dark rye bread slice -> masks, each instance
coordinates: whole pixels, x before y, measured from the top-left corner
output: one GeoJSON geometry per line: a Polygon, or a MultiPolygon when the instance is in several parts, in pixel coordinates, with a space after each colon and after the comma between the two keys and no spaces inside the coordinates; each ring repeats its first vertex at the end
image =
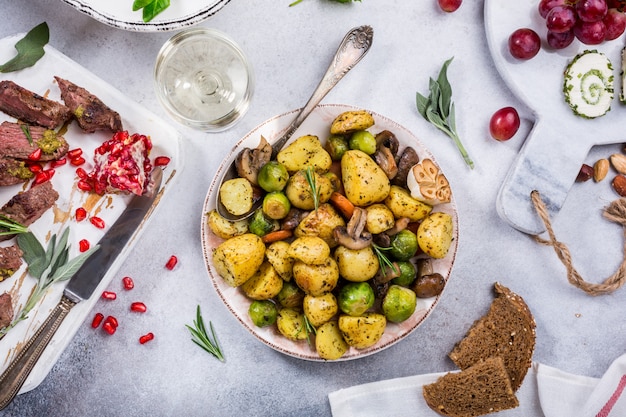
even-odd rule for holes
{"type": "Polygon", "coordinates": [[[474,417],[517,407],[519,403],[515,395],[502,358],[497,356],[477,363],[463,371],[447,374],[439,378],[435,383],[423,386],[423,396],[429,407],[441,415],[453,417],[474,417]]]}
{"type": "Polygon", "coordinates": [[[494,287],[496,295],[486,315],[475,322],[469,330],[467,334],[454,348],[448,355],[460,369],[466,369],[479,362],[491,357],[498,356],[502,357],[514,391],[520,387],[526,374],[532,363],[532,356],[534,351],[536,335],[536,326],[535,321],[527,305],[522,298],[499,283],[495,283],[494,287]]]}

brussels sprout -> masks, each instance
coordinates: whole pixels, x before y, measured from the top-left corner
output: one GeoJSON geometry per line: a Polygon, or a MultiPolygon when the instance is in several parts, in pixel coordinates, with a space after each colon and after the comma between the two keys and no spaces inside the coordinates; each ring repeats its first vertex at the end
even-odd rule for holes
{"type": "Polygon", "coordinates": [[[416,277],[417,272],[415,266],[411,262],[407,261],[400,261],[396,263],[400,270],[400,276],[396,277],[397,278],[392,279],[392,283],[398,285],[404,286],[408,286],[412,284],[416,277]]]}
{"type": "Polygon", "coordinates": [[[340,161],[343,155],[349,148],[348,140],[344,136],[338,135],[331,135],[327,140],[325,148],[330,155],[333,161],[340,161]]]}
{"type": "Polygon", "coordinates": [[[377,143],[374,135],[369,132],[364,130],[360,130],[353,133],[350,138],[349,143],[349,148],[352,149],[360,150],[366,154],[371,155],[376,152],[376,147],[377,143]]]}
{"type": "Polygon", "coordinates": [[[275,191],[269,193],[265,195],[263,202],[262,208],[265,215],[271,219],[279,220],[285,218],[289,212],[291,204],[285,194],[280,191],[275,191]]]}
{"type": "Polygon", "coordinates": [[[388,321],[398,323],[407,319],[412,315],[416,308],[416,294],[408,288],[397,285],[392,285],[389,288],[382,302],[382,310],[388,321]]]}
{"type": "Polygon", "coordinates": [[[257,181],[259,186],[268,192],[281,191],[286,186],[289,176],[287,169],[284,165],[276,161],[271,161],[262,166],[258,174],[257,181]]]}
{"type": "Polygon", "coordinates": [[[248,227],[250,232],[257,235],[261,237],[274,230],[278,230],[280,226],[277,220],[274,220],[266,216],[261,208],[256,211],[253,216],[250,222],[248,227]]]}
{"type": "Polygon", "coordinates": [[[285,281],[283,285],[282,289],[276,297],[276,301],[282,306],[288,308],[294,308],[302,306],[303,301],[305,294],[294,282],[290,281],[285,281]]]}
{"type": "Polygon", "coordinates": [[[353,316],[360,316],[373,306],[375,299],[375,295],[371,286],[366,282],[356,282],[354,283],[350,283],[341,288],[338,299],[339,308],[346,314],[353,316]]]}
{"type": "Polygon", "coordinates": [[[259,327],[263,327],[273,325],[276,321],[278,312],[276,306],[272,301],[268,300],[255,300],[249,305],[248,313],[251,319],[255,326],[259,327]]]}
{"type": "Polygon", "coordinates": [[[417,237],[414,233],[407,229],[404,229],[392,237],[390,254],[398,261],[407,261],[416,254],[418,247],[417,237]]]}

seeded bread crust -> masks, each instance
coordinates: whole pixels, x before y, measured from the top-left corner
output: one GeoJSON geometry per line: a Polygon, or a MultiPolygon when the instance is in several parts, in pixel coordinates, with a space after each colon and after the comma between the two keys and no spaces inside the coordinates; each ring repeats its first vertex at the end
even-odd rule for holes
{"type": "Polygon", "coordinates": [[[473,365],[488,358],[498,356],[502,357],[506,369],[510,378],[513,391],[517,391],[532,363],[532,356],[534,351],[536,335],[536,323],[525,301],[518,295],[496,282],[494,286],[496,297],[493,301],[487,314],[475,322],[469,330],[467,334],[454,348],[448,355],[460,369],[467,369],[473,365]]]}
{"type": "Polygon", "coordinates": [[[442,415],[452,417],[475,417],[517,407],[520,403],[515,395],[502,358],[494,357],[481,361],[461,372],[449,373],[441,377],[434,383],[423,386],[423,395],[430,408],[442,415]]]}

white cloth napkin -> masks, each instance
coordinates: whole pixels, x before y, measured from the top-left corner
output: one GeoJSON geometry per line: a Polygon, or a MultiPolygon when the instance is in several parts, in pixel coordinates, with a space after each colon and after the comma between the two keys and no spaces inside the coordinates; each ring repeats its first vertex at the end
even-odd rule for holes
{"type": "MultiPolygon", "coordinates": [[[[615,361],[601,378],[594,378],[567,373],[546,365],[534,362],[517,394],[520,406],[514,409],[503,411],[496,415],[502,417],[626,417],[626,411],[626,353],[615,361]]],[[[329,394],[329,400],[333,417],[436,417],[440,415],[431,410],[423,399],[422,386],[433,382],[446,373],[433,373],[369,383],[339,390],[329,394]]]]}

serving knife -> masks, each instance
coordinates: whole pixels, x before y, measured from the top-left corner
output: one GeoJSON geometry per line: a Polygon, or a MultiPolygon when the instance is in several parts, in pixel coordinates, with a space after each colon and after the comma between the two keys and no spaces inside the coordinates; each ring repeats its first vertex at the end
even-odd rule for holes
{"type": "Polygon", "coordinates": [[[89,299],[110,267],[143,221],[149,214],[158,195],[162,180],[162,170],[158,168],[153,171],[151,191],[141,196],[135,196],[130,202],[116,221],[99,241],[99,249],[90,256],[69,281],[58,304],[34,334],[26,343],[11,362],[8,367],[0,377],[0,410],[4,409],[16,396],[52,338],[71,309],[79,302],[89,299]]]}

